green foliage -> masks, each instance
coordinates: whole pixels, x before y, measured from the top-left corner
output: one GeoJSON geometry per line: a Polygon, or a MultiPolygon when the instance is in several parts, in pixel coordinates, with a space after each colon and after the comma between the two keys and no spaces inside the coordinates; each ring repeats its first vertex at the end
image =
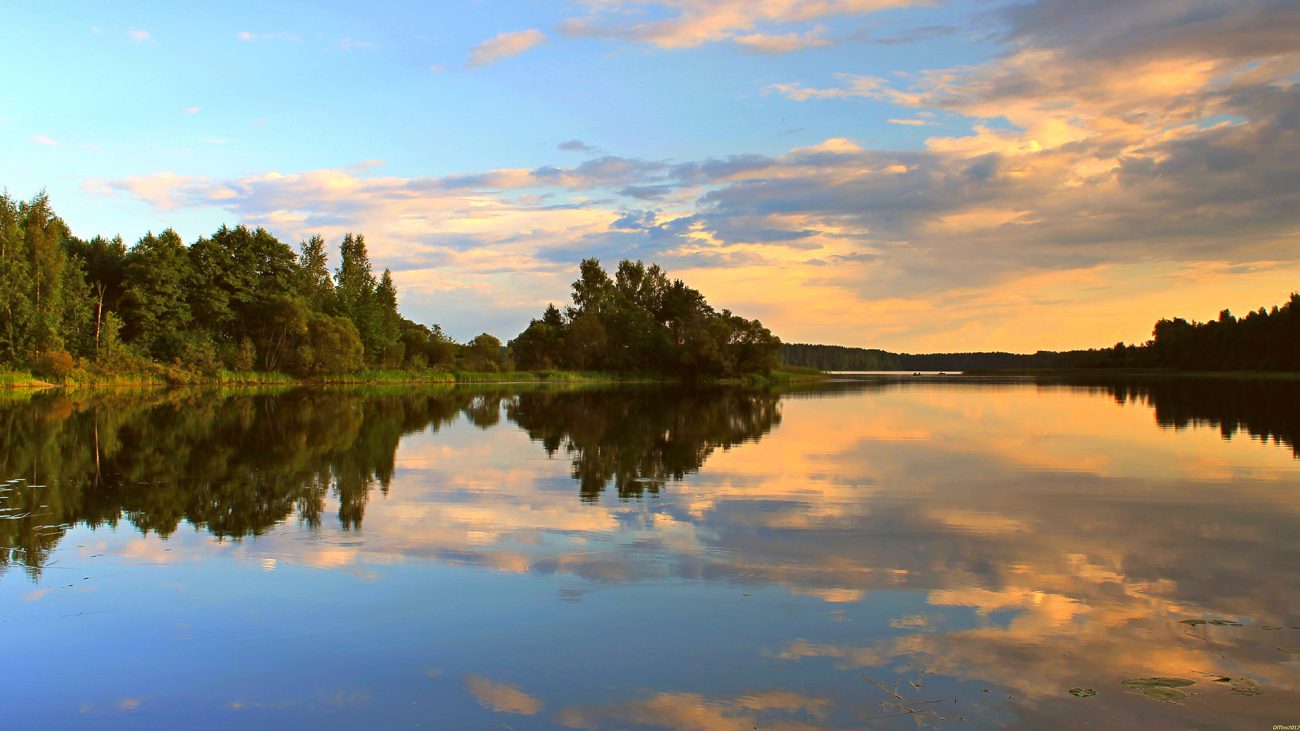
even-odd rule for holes
{"type": "Polygon", "coordinates": [[[335,298],[334,285],[327,266],[326,244],[324,238],[318,235],[301,242],[296,273],[294,277],[296,294],[312,311],[327,311],[333,307],[335,298]]]}
{"type": "Polygon", "coordinates": [[[32,346],[34,311],[32,300],[32,280],[30,276],[30,264],[26,252],[26,244],[22,233],[18,204],[6,194],[0,194],[0,361],[12,364],[20,362],[32,346]]]}
{"type": "Polygon", "coordinates": [[[678,280],[670,280],[658,266],[645,266],[642,262],[622,261],[611,279],[595,259],[587,259],[579,266],[579,276],[573,285],[572,304],[563,315],[552,305],[510,344],[509,352],[519,367],[527,369],[550,368],[603,369],[618,372],[645,372],[671,375],[688,380],[734,378],[770,372],[776,366],[780,341],[758,321],[736,316],[726,310],[717,313],[700,293],[678,280]]]}
{"type": "MultiPolygon", "coordinates": [[[[145,352],[161,360],[170,360],[179,353],[181,334],[188,330],[192,320],[190,299],[191,269],[188,251],[175,231],[168,229],[156,236],[149,232],[128,253],[125,265],[122,310],[126,340],[137,345],[145,352]]],[[[210,316],[213,303],[200,302],[200,309],[210,316]]]]}
{"type": "Polygon", "coordinates": [[[287,365],[289,371],[301,376],[320,376],[356,372],[364,366],[363,346],[356,328],[349,319],[320,313],[311,313],[307,316],[305,333],[295,341],[287,365]]]}
{"type": "MultiPolygon", "coordinates": [[[[314,236],[301,243],[299,254],[263,228],[225,227],[187,247],[174,230],[147,234],[128,250],[119,237],[84,240],[71,236],[43,193],[24,203],[0,194],[0,367],[36,364],[38,353],[66,351],[85,360],[85,367],[67,374],[72,383],[135,383],[213,381],[229,370],[244,374],[254,369],[313,377],[357,372],[369,365],[387,368],[453,366],[463,350],[440,330],[404,320],[398,312],[398,290],[390,271],[374,277],[362,235],[347,234],[341,244],[339,269],[331,278],[323,237],[314,236]]],[[[476,351],[473,359],[482,367],[500,368],[499,344],[491,359],[476,351]]]]}
{"type": "Polygon", "coordinates": [[[474,370],[481,371],[500,371],[502,363],[502,345],[496,337],[486,333],[482,333],[469,341],[464,348],[466,365],[474,370]]]}
{"type": "Polygon", "coordinates": [[[59,349],[63,344],[60,329],[64,313],[63,282],[67,258],[63,244],[67,233],[66,225],[52,212],[47,195],[42,191],[30,201],[19,204],[20,224],[30,266],[32,313],[32,338],[34,346],[39,349],[59,349]]]}

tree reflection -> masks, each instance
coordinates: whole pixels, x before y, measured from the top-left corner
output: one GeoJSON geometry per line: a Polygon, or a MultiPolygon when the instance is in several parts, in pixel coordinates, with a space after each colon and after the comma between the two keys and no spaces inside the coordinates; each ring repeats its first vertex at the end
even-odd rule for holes
{"type": "Polygon", "coordinates": [[[778,395],[733,390],[675,391],[650,389],[623,393],[617,397],[601,392],[570,393],[540,392],[521,394],[506,406],[509,418],[527,431],[532,439],[540,441],[549,456],[561,451],[572,457],[572,477],[578,481],[583,501],[594,501],[611,481],[622,499],[638,498],[649,492],[655,495],[666,480],[678,480],[699,469],[712,452],[759,438],[781,422],[778,395]]]}
{"type": "Polygon", "coordinates": [[[277,393],[170,392],[139,394],[39,394],[0,401],[0,480],[12,480],[0,487],[0,566],[18,562],[36,576],[67,529],[74,525],[117,526],[123,519],[140,531],[169,537],[184,521],[223,540],[258,535],[294,515],[312,529],[320,527],[329,497],[338,502],[337,517],[342,530],[360,529],[371,489],[387,492],[394,473],[396,448],[404,434],[443,427],[461,416],[483,430],[498,425],[503,411],[554,454],[562,448],[573,459],[573,472],[585,500],[593,500],[612,479],[621,497],[632,498],[699,469],[712,450],[760,437],[779,422],[778,396],[735,392],[607,391],[518,392],[490,388],[469,390],[295,390],[277,393]]]}
{"type": "Polygon", "coordinates": [[[1093,390],[1105,392],[1120,402],[1141,402],[1152,407],[1158,424],[1164,427],[1178,429],[1199,425],[1217,427],[1225,440],[1243,431],[1253,438],[1289,446],[1296,457],[1300,456],[1300,381],[1245,378],[1131,377],[1067,382],[1085,385],[1093,390]]]}

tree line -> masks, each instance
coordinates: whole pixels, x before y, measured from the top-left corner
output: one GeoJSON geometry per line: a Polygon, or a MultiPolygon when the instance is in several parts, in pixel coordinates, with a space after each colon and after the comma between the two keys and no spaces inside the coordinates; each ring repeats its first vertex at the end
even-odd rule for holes
{"type": "Polygon", "coordinates": [[[630,371],[690,377],[726,377],[765,372],[776,366],[779,341],[757,321],[713,310],[698,291],[666,276],[659,267],[623,261],[612,280],[594,259],[583,262],[573,289],[574,304],[562,312],[552,305],[507,347],[487,332],[461,344],[446,335],[438,325],[428,326],[404,318],[397,309],[398,291],[389,269],[375,275],[363,235],[347,233],[339,246],[338,268],[329,270],[326,240],[314,235],[293,248],[262,228],[224,227],[187,245],[173,229],[147,234],[128,249],[121,237],[82,239],[73,235],[43,192],[24,202],[0,193],[0,368],[26,368],[45,377],[64,378],[80,370],[93,376],[138,373],[210,376],[223,372],[277,372],[308,378],[376,369],[482,371],[564,369],[630,371]]]}
{"type": "Polygon", "coordinates": [[[961,370],[1141,368],[1206,371],[1300,371],[1300,294],[1292,293],[1287,303],[1267,309],[1262,307],[1238,318],[1225,308],[1216,320],[1197,322],[1178,317],[1160,320],[1154,325],[1151,339],[1142,344],[1117,343],[1114,347],[1066,351],[1039,351],[1030,355],[998,352],[918,354],[893,353],[881,350],[798,343],[781,345],[780,354],[783,364],[842,371],[861,370],[961,370]]]}
{"type": "Polygon", "coordinates": [[[781,361],[788,365],[811,367],[826,371],[951,371],[1015,369],[1052,367],[1059,353],[1043,351],[1033,354],[1018,354],[1003,352],[978,352],[919,354],[897,353],[876,349],[868,349],[831,345],[794,343],[781,345],[781,361]]]}
{"type": "Polygon", "coordinates": [[[759,322],[712,308],[701,293],[677,279],[670,280],[658,265],[621,260],[612,278],[593,257],[580,263],[578,279],[572,285],[572,304],[562,312],[553,304],[547,307],[540,318],[532,320],[526,330],[509,343],[509,350],[519,367],[526,369],[570,369],[662,373],[689,379],[704,377],[727,378],[767,373],[777,366],[781,341],[759,322]]]}
{"type": "Polygon", "coordinates": [[[78,367],[100,373],[128,373],[166,366],[208,376],[221,370],[281,372],[301,376],[347,373],[367,368],[422,368],[438,364],[470,370],[500,366],[500,342],[486,333],[461,346],[435,326],[431,328],[403,318],[397,310],[397,289],[389,269],[375,276],[363,235],[347,233],[340,244],[338,269],[329,271],[325,239],[313,235],[295,250],[262,228],[224,227],[187,245],[173,229],[147,234],[128,249],[120,237],[83,239],[73,235],[42,193],[25,202],[0,193],[0,366],[30,368],[43,375],[61,377],[78,367]]]}

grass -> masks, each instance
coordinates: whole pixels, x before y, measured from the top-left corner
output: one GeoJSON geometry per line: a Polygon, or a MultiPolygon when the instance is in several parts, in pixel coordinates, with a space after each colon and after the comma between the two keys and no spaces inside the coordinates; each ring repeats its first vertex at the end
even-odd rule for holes
{"type": "Polygon", "coordinates": [[[309,379],[309,383],[336,384],[417,384],[570,383],[639,382],[654,380],[643,376],[597,372],[561,371],[511,371],[489,372],[450,371],[438,369],[416,371],[398,370],[373,370],[350,374],[333,375],[309,379]]]}
{"type": "Polygon", "coordinates": [[[0,389],[5,389],[9,390],[18,389],[48,388],[54,385],[34,377],[28,372],[4,370],[0,370],[0,389]]]}
{"type": "MultiPolygon", "coordinates": [[[[491,372],[453,371],[442,368],[418,370],[368,370],[350,374],[339,374],[302,379],[282,373],[221,371],[215,374],[205,374],[174,366],[149,364],[145,367],[121,371],[108,371],[93,367],[78,368],[58,383],[47,383],[24,372],[0,371],[0,389],[41,388],[60,386],[69,389],[120,388],[149,388],[176,386],[219,386],[224,387],[322,385],[366,385],[553,384],[664,383],[675,382],[673,378],[648,374],[558,370],[538,371],[507,371],[491,372]]],[[[825,374],[810,367],[781,366],[768,374],[751,374],[741,378],[720,380],[715,383],[760,387],[767,387],[816,382],[825,378],[825,374]]]]}

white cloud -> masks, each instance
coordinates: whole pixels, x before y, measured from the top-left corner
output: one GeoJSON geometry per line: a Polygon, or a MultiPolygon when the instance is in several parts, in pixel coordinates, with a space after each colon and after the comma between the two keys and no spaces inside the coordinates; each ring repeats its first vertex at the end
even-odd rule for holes
{"type": "Polygon", "coordinates": [[[181,110],[182,115],[194,115],[199,113],[201,107],[195,106],[190,106],[181,110]]]}
{"type": "Polygon", "coordinates": [[[474,67],[486,65],[508,57],[520,54],[546,41],[546,35],[537,29],[530,29],[522,31],[502,33],[474,47],[471,51],[467,66],[474,67]]]}
{"type": "Polygon", "coordinates": [[[815,30],[808,33],[769,34],[757,33],[735,36],[733,41],[751,51],[763,53],[787,53],[805,49],[829,46],[835,44],[832,40],[820,37],[820,30],[815,30]]]}
{"type": "Polygon", "coordinates": [[[44,134],[36,134],[31,136],[31,141],[40,145],[52,147],[63,147],[64,144],[44,134]]]}
{"type": "Polygon", "coordinates": [[[151,35],[149,31],[142,29],[135,29],[128,32],[128,35],[131,40],[138,43],[142,43],[151,40],[151,35]]]}

